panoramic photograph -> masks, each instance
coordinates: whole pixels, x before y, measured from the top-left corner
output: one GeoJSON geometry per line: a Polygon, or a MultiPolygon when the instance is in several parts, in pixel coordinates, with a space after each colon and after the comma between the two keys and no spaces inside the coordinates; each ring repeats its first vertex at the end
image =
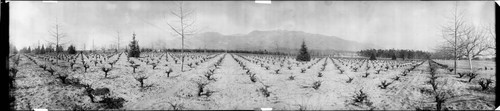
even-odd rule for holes
{"type": "Polygon", "coordinates": [[[491,1],[9,1],[9,51],[8,60],[9,105],[11,110],[47,109],[52,110],[256,110],[263,108],[275,110],[495,110],[496,62],[495,2],[491,1]]]}

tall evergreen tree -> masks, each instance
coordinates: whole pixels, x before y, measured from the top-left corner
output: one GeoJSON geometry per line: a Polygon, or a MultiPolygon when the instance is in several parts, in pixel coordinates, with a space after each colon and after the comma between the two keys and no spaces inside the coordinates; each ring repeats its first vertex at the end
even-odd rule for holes
{"type": "Polygon", "coordinates": [[[40,50],[39,54],[45,54],[45,49],[43,44],[40,50]]]}
{"type": "Polygon", "coordinates": [[[307,48],[305,44],[305,42],[304,40],[301,46],[301,49],[299,51],[299,56],[298,54],[296,60],[299,61],[310,61],[311,58],[309,53],[307,52],[307,48]]]}
{"type": "Polygon", "coordinates": [[[376,57],[377,54],[375,53],[371,53],[369,60],[377,60],[376,57]]]}
{"type": "Polygon", "coordinates": [[[68,53],[71,54],[76,54],[76,50],[74,46],[72,45],[70,45],[67,50],[68,53]]]}
{"type": "Polygon", "coordinates": [[[140,57],[140,49],[138,43],[137,39],[136,41],[135,38],[136,34],[134,32],[133,37],[133,39],[129,45],[130,49],[128,53],[129,53],[128,56],[131,57],[140,57]]]}

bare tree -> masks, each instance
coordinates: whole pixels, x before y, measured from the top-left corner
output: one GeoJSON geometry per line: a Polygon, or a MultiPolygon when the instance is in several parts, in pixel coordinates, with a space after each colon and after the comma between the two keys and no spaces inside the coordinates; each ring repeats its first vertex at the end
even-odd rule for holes
{"type": "Polygon", "coordinates": [[[464,49],[463,55],[466,55],[469,61],[470,70],[472,71],[472,59],[480,55],[484,52],[490,49],[492,49],[491,42],[488,42],[487,34],[486,30],[481,30],[480,28],[476,28],[471,26],[470,31],[469,30],[462,44],[464,49]]]}
{"type": "Polygon", "coordinates": [[[457,52],[462,52],[460,47],[464,45],[459,44],[461,40],[461,38],[466,34],[463,34],[465,27],[464,28],[465,22],[463,18],[463,13],[461,10],[459,13],[458,8],[458,3],[456,2],[454,10],[452,13],[452,18],[450,18],[451,23],[448,25],[443,26],[443,37],[446,41],[445,40],[445,45],[443,45],[442,49],[453,49],[452,51],[454,54],[454,74],[457,74],[456,69],[457,65],[457,60],[458,58],[464,56],[462,55],[458,55],[459,53],[457,52]]]}
{"type": "Polygon", "coordinates": [[[193,25],[195,22],[194,10],[189,9],[184,6],[185,5],[183,1],[176,3],[176,9],[170,12],[177,20],[176,22],[178,22],[177,25],[173,25],[173,24],[167,22],[167,24],[175,33],[175,35],[180,36],[182,40],[181,52],[182,56],[181,63],[181,70],[183,73],[184,56],[185,58],[184,51],[184,40],[186,36],[189,36],[194,34],[195,32],[195,28],[194,30],[193,25]]]}
{"type": "MultiPolygon", "coordinates": [[[[56,19],[56,22],[52,30],[49,30],[49,34],[51,35],[53,40],[51,41],[46,41],[50,44],[55,44],[56,46],[56,55],[59,56],[59,52],[62,50],[58,50],[58,47],[60,47],[60,45],[66,44],[62,42],[62,39],[66,37],[66,34],[62,32],[61,28],[62,28],[60,24],[59,24],[56,19]]],[[[58,59],[56,59],[56,63],[58,63],[58,59]]]]}
{"type": "Polygon", "coordinates": [[[484,30],[486,31],[487,35],[486,35],[488,39],[490,46],[491,49],[496,50],[496,46],[495,39],[496,41],[495,25],[484,25],[484,30]]]}
{"type": "Polygon", "coordinates": [[[475,26],[467,24],[464,19],[464,15],[462,11],[458,11],[457,7],[456,5],[453,14],[452,12],[451,25],[443,26],[443,38],[445,39],[445,43],[439,47],[438,51],[446,53],[453,53],[454,57],[454,72],[456,75],[457,63],[457,59],[463,57],[467,57],[469,61],[470,70],[472,71],[472,59],[480,55],[484,52],[492,48],[487,37],[488,31],[483,29],[477,28],[475,26]]]}

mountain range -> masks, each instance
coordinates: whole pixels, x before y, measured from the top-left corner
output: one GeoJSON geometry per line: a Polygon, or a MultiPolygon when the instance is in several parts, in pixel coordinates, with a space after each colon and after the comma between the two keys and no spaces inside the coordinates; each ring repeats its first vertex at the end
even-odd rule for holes
{"type": "MultiPolygon", "coordinates": [[[[185,39],[185,48],[196,49],[215,49],[238,50],[265,50],[269,51],[284,50],[295,50],[299,49],[303,41],[304,41],[309,50],[327,50],[350,51],[358,51],[364,49],[378,48],[380,47],[372,44],[361,43],[354,41],[345,40],[335,36],[329,36],[317,34],[308,33],[300,31],[294,31],[274,30],[271,31],[253,31],[247,34],[224,35],[216,32],[208,32],[200,33],[185,39]]],[[[180,41],[175,40],[167,44],[171,45],[180,46],[180,41]]]]}

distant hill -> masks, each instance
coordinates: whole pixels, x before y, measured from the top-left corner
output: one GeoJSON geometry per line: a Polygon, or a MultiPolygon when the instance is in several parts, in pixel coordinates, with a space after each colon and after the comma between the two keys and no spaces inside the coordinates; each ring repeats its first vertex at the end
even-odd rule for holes
{"type": "MultiPolygon", "coordinates": [[[[217,49],[240,50],[261,50],[276,51],[277,49],[281,51],[294,50],[299,49],[303,39],[306,43],[308,49],[315,50],[331,50],[354,51],[358,51],[362,49],[379,48],[379,47],[372,44],[366,44],[353,41],[346,40],[333,36],[329,36],[317,34],[313,34],[300,31],[289,31],[275,30],[273,31],[253,31],[247,34],[229,35],[223,35],[219,33],[215,32],[210,32],[200,33],[194,36],[190,37],[186,39],[186,48],[195,49],[201,48],[202,49],[217,49]]],[[[175,40],[170,42],[168,46],[173,45],[176,47],[180,47],[180,41],[175,40]]]]}

